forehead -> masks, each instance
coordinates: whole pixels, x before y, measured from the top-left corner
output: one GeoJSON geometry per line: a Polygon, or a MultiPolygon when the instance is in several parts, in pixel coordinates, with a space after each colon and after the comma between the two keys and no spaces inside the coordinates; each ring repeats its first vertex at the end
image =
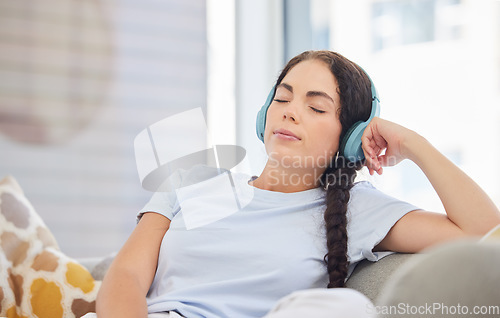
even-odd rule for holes
{"type": "Polygon", "coordinates": [[[289,84],[295,89],[302,89],[308,91],[312,90],[316,91],[320,90],[328,93],[335,94],[337,90],[337,80],[330,70],[326,63],[320,60],[307,60],[299,63],[289,70],[282,82],[289,84]]]}

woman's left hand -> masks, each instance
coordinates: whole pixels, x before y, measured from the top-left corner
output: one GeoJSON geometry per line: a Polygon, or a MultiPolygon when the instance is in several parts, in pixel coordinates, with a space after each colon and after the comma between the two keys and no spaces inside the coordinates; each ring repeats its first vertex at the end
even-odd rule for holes
{"type": "Polygon", "coordinates": [[[452,162],[442,154],[423,137],[414,131],[389,121],[375,117],[367,126],[361,138],[367,166],[371,175],[375,172],[381,175],[383,166],[392,166],[405,159],[413,161],[425,175],[435,190],[441,201],[447,214],[420,211],[413,211],[402,217],[392,228],[389,233],[378,246],[377,249],[404,252],[416,252],[431,245],[467,235],[480,236],[485,234],[500,222],[500,212],[494,203],[478,185],[452,162]]]}
{"type": "Polygon", "coordinates": [[[415,132],[395,123],[376,117],[371,120],[366,128],[361,138],[362,142],[362,146],[366,159],[366,164],[372,176],[376,171],[379,175],[384,171],[382,167],[389,166],[393,166],[397,164],[408,157],[406,146],[409,139],[417,134],[415,132]]]}

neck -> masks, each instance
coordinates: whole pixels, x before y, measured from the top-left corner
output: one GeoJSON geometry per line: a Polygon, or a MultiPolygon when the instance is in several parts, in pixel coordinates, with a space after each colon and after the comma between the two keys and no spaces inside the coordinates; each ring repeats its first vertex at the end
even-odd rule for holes
{"type": "Polygon", "coordinates": [[[315,188],[319,186],[319,181],[324,169],[314,168],[286,168],[279,166],[271,165],[268,161],[263,171],[259,177],[251,182],[251,185],[260,189],[273,191],[289,193],[303,191],[315,188]]]}

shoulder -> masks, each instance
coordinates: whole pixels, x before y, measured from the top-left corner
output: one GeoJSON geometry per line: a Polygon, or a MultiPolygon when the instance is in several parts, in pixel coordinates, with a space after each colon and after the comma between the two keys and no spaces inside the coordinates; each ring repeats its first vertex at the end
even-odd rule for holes
{"type": "Polygon", "coordinates": [[[374,254],[373,248],[382,241],[394,224],[405,215],[410,212],[419,209],[411,204],[393,197],[381,191],[375,187],[369,182],[358,182],[351,190],[351,195],[348,206],[348,211],[347,215],[348,221],[347,227],[349,238],[349,254],[351,262],[355,262],[365,258],[374,261],[378,259],[380,255],[374,254]]]}
{"type": "Polygon", "coordinates": [[[356,205],[363,204],[361,205],[372,203],[373,200],[381,200],[386,199],[390,197],[375,187],[371,182],[367,181],[362,181],[357,183],[351,188],[350,195],[350,200],[348,204],[358,206],[356,205]]]}
{"type": "Polygon", "coordinates": [[[390,202],[397,203],[395,202],[409,204],[384,192],[375,187],[371,182],[367,181],[362,181],[356,183],[352,188],[350,192],[350,196],[351,198],[350,203],[357,204],[363,204],[367,205],[377,203],[386,203],[390,202]]]}
{"type": "Polygon", "coordinates": [[[184,195],[189,194],[193,196],[197,193],[199,194],[200,192],[199,186],[214,178],[224,172],[220,169],[204,165],[195,165],[187,169],[177,169],[169,175],[164,177],[164,180],[161,180],[161,186],[155,191],[149,201],[139,212],[137,216],[137,220],[139,220],[145,212],[156,212],[163,215],[169,219],[173,218],[180,208],[179,203],[179,195],[184,195]]]}
{"type": "Polygon", "coordinates": [[[359,191],[365,191],[376,190],[378,191],[373,185],[371,182],[367,181],[359,181],[361,182],[356,182],[353,186],[351,190],[351,193],[359,191]]]}
{"type": "Polygon", "coordinates": [[[177,169],[168,176],[165,179],[161,187],[158,192],[172,192],[181,188],[200,183],[206,181],[215,177],[225,172],[225,170],[212,167],[205,165],[195,165],[187,169],[177,169]]]}
{"type": "Polygon", "coordinates": [[[348,216],[351,220],[364,223],[373,221],[375,223],[387,221],[391,222],[410,211],[419,209],[419,208],[407,202],[394,197],[383,192],[376,188],[370,182],[364,181],[355,184],[351,190],[351,194],[348,207],[348,216]]]}

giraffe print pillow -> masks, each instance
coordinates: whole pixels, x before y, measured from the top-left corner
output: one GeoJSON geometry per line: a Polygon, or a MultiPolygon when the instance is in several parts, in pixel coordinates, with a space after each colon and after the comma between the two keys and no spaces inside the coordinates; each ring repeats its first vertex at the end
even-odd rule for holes
{"type": "Polygon", "coordinates": [[[53,236],[26,198],[17,182],[11,177],[7,177],[0,182],[0,317],[34,317],[43,318],[80,317],[89,312],[95,312],[95,299],[100,283],[94,280],[89,272],[81,265],[61,252],[53,236]]]}

